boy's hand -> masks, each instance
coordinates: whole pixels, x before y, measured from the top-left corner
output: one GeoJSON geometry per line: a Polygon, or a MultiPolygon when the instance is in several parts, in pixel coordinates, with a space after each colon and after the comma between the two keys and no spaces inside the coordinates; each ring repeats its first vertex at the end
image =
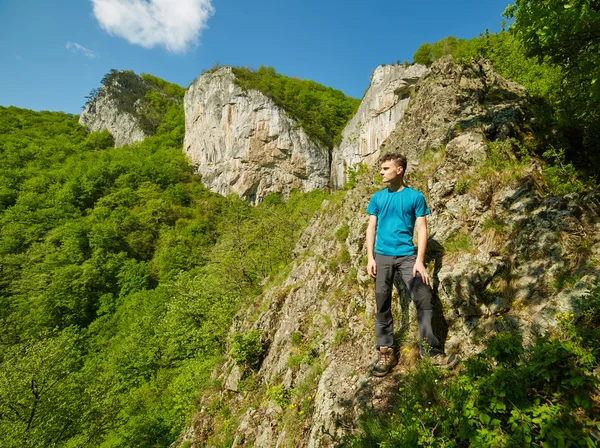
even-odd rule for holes
{"type": "Polygon", "coordinates": [[[418,260],[417,260],[413,268],[413,277],[416,277],[417,271],[421,275],[423,282],[427,285],[429,285],[429,281],[428,274],[424,265],[422,261],[418,260]]]}
{"type": "Polygon", "coordinates": [[[367,269],[368,273],[371,277],[376,278],[376,263],[374,259],[370,258],[368,261],[367,269]]]}

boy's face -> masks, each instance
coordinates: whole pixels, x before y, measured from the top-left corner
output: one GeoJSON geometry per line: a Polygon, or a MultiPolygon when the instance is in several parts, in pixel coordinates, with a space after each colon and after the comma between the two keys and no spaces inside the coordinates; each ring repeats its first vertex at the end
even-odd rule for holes
{"type": "Polygon", "coordinates": [[[380,173],[382,177],[383,182],[389,183],[394,181],[403,176],[403,167],[399,166],[393,161],[384,161],[381,165],[381,169],[380,173]]]}

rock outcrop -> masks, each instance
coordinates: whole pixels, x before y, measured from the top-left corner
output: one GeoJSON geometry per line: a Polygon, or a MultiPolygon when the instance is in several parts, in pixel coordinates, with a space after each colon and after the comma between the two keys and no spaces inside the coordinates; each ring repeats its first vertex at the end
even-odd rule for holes
{"type": "MultiPolygon", "coordinates": [[[[128,103],[131,96],[131,85],[120,82],[123,74],[129,78],[135,79],[136,83],[144,86],[144,91],[149,89],[146,82],[140,77],[130,72],[112,70],[104,79],[108,81],[97,90],[94,96],[86,105],[80,116],[79,123],[87,128],[89,132],[107,130],[113,135],[115,148],[141,141],[148,137],[148,133],[143,131],[138,116],[124,109],[123,104],[128,103]],[[124,95],[123,90],[127,91],[124,95]]],[[[128,109],[137,110],[141,107],[139,99],[135,104],[128,104],[128,109]]]]}
{"type": "MultiPolygon", "coordinates": [[[[408,184],[424,191],[431,209],[428,260],[437,304],[436,330],[448,351],[467,356],[482,349],[481,341],[492,332],[519,331],[527,342],[533,334],[547,331],[556,324],[556,312],[578,313],[578,300],[600,276],[596,266],[600,259],[600,190],[558,197],[548,194],[536,160],[519,160],[513,146],[521,134],[528,134],[527,91],[495,74],[485,61],[460,66],[447,59],[436,62],[416,86],[415,100],[385,144],[385,149],[409,148],[408,184]]],[[[235,318],[231,331],[241,333],[257,329],[263,336],[264,355],[258,370],[252,373],[229,361],[213,373],[222,386],[203,397],[202,406],[177,446],[215,446],[221,443],[219,427],[233,437],[233,446],[274,447],[285,446],[328,447],[341,446],[358,430],[358,418],[367,410],[383,410],[399,386],[394,377],[372,378],[367,374],[374,348],[372,281],[365,271],[366,209],[370,196],[382,186],[375,184],[373,171],[362,175],[355,190],[324,204],[302,236],[296,248],[297,256],[286,277],[235,318]],[[253,380],[243,384],[243,377],[253,380]]],[[[402,286],[397,290],[402,316],[397,323],[404,340],[400,369],[410,369],[418,355],[414,310],[402,286]]]]}
{"type": "Polygon", "coordinates": [[[286,195],[294,189],[305,191],[327,187],[329,180],[329,154],[327,148],[311,140],[297,122],[265,95],[255,90],[244,90],[235,84],[235,76],[230,67],[223,67],[211,73],[202,74],[189,88],[184,99],[186,130],[184,149],[202,177],[203,183],[210,189],[223,195],[234,193],[254,204],[259,202],[268,194],[274,192],[286,195]]]}
{"type": "Polygon", "coordinates": [[[121,112],[112,98],[107,95],[100,95],[94,102],[87,105],[80,116],[79,123],[87,128],[89,132],[107,130],[113,135],[115,147],[120,147],[138,142],[143,140],[149,136],[140,128],[138,119],[131,114],[126,112],[121,112]]]}
{"type": "Polygon", "coordinates": [[[347,179],[346,173],[348,168],[353,168],[356,164],[363,163],[369,166],[373,165],[379,158],[381,145],[395,128],[397,123],[402,119],[410,101],[411,92],[419,79],[428,71],[424,65],[415,64],[407,67],[400,65],[384,65],[377,67],[373,73],[371,83],[356,113],[343,131],[340,144],[332,150],[331,180],[332,188],[338,189],[343,187],[347,179]]]}
{"type": "Polygon", "coordinates": [[[473,129],[483,132],[488,140],[505,139],[511,136],[518,137],[527,129],[520,129],[526,121],[528,95],[525,88],[498,75],[487,60],[475,61],[465,66],[455,64],[450,56],[437,61],[415,86],[415,97],[409,111],[390,135],[384,146],[384,151],[399,151],[417,156],[427,149],[441,148],[456,136],[468,129],[473,129]]]}

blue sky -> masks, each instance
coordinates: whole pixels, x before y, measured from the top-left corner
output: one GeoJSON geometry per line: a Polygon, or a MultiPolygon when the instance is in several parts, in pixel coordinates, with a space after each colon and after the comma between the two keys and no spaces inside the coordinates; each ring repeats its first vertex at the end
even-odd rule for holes
{"type": "Polygon", "coordinates": [[[257,67],[267,65],[286,75],[309,79],[339,89],[359,99],[368,86],[370,73],[380,64],[409,60],[422,42],[433,42],[450,35],[462,38],[471,38],[488,29],[492,32],[500,31],[502,12],[510,0],[419,1],[373,0],[366,2],[351,0],[306,0],[300,3],[276,0],[0,0],[0,105],[79,113],[87,95],[110,69],[127,69],[152,74],[187,87],[201,72],[215,64],[257,67]]]}

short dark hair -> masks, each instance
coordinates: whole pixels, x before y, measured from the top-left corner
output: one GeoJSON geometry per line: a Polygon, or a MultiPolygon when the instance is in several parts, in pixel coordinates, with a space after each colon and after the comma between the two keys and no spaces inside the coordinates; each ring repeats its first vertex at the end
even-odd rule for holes
{"type": "Polygon", "coordinates": [[[404,171],[406,171],[407,164],[407,160],[406,156],[400,153],[395,153],[391,152],[393,153],[388,153],[382,156],[381,159],[381,163],[389,161],[392,161],[403,168],[404,171]]]}

